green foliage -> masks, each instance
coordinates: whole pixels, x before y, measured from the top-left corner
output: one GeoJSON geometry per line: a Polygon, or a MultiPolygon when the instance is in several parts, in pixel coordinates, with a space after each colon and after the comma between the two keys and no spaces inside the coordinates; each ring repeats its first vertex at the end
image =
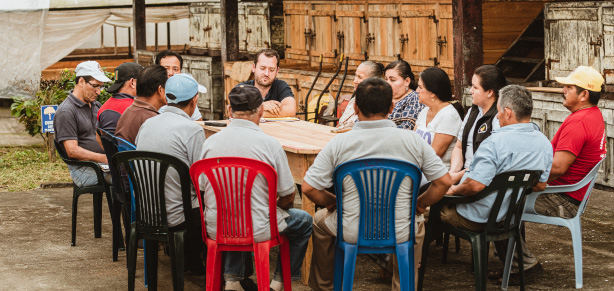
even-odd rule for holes
{"type": "MultiPolygon", "coordinates": [[[[33,137],[37,134],[41,134],[41,113],[40,107],[43,105],[59,105],[75,87],[75,73],[65,69],[57,80],[49,80],[41,81],[39,89],[36,93],[34,98],[22,97],[15,97],[11,106],[11,114],[19,118],[19,122],[25,126],[27,132],[33,137]]],[[[100,95],[97,100],[102,103],[109,99],[112,95],[103,88],[100,95]]],[[[104,72],[112,81],[114,78],[113,73],[104,72]]],[[[112,83],[105,83],[106,87],[112,85],[112,83]]]]}
{"type": "Polygon", "coordinates": [[[27,147],[0,147],[0,192],[5,191],[25,191],[39,187],[41,183],[48,182],[71,182],[71,179],[64,163],[59,157],[53,161],[49,161],[48,154],[44,146],[29,146],[27,147]]]}

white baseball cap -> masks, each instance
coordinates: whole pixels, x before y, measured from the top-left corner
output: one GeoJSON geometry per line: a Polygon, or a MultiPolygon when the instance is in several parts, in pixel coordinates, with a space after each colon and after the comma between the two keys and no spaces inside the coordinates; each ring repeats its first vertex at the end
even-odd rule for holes
{"type": "Polygon", "coordinates": [[[79,64],[75,69],[76,77],[85,76],[90,76],[97,80],[101,82],[112,82],[104,73],[99,63],[95,61],[86,61],[79,64]]]}

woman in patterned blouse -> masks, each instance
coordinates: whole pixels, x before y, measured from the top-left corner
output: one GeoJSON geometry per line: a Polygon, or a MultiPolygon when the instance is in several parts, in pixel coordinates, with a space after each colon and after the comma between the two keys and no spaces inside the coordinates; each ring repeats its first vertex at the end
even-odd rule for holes
{"type": "Polygon", "coordinates": [[[385,69],[385,79],[392,88],[393,92],[393,101],[394,107],[392,112],[387,118],[394,121],[398,128],[413,130],[417,116],[425,106],[419,102],[418,95],[415,91],[417,87],[416,81],[410,65],[405,60],[398,60],[389,64],[385,69]]]}

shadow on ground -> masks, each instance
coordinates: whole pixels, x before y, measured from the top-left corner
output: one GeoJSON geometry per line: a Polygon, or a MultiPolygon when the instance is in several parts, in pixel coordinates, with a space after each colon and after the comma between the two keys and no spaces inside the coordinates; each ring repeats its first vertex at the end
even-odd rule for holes
{"type": "MultiPolygon", "coordinates": [[[[3,251],[0,261],[0,272],[3,278],[0,282],[0,290],[127,290],[127,276],[125,252],[121,252],[119,262],[111,262],[111,226],[107,209],[103,209],[103,238],[94,239],[91,196],[85,195],[80,199],[77,233],[77,246],[70,247],[70,229],[72,188],[40,189],[24,192],[0,192],[0,247],[3,251]]],[[[614,193],[595,190],[583,219],[584,241],[584,290],[614,290],[614,234],[612,213],[614,193]]],[[[546,273],[526,283],[528,290],[570,290],[575,286],[572,247],[568,230],[559,227],[530,224],[526,227],[529,246],[543,264],[546,273]]],[[[463,241],[460,253],[450,252],[447,264],[441,264],[441,246],[431,246],[424,290],[470,290],[474,288],[470,264],[470,246],[463,241]]],[[[380,279],[378,268],[366,258],[361,256],[356,267],[355,290],[390,290],[390,280],[380,279]]],[[[171,290],[170,257],[159,255],[159,290],[171,290]]],[[[185,280],[185,290],[203,290],[205,285],[204,276],[188,276],[185,280]]],[[[139,254],[136,285],[138,290],[143,290],[142,252],[139,254]]],[[[502,266],[491,254],[488,265],[492,269],[502,266]]],[[[310,289],[295,281],[292,289],[301,291],[310,289]]],[[[488,290],[500,289],[494,281],[489,281],[488,290]]],[[[516,286],[509,290],[518,290],[516,286]]]]}

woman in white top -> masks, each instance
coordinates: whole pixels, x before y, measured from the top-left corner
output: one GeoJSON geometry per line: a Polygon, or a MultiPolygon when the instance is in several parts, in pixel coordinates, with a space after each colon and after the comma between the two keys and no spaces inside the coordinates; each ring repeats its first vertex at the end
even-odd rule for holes
{"type": "MultiPolygon", "coordinates": [[[[382,78],[383,74],[384,67],[381,63],[370,61],[365,61],[360,64],[357,68],[355,72],[355,77],[353,81],[354,86],[354,90],[363,80],[371,77],[382,78]]],[[[337,126],[337,130],[348,129],[352,128],[354,124],[357,120],[357,116],[354,110],[355,99],[353,95],[346,107],[344,112],[340,118],[337,126]]]]}
{"type": "Polygon", "coordinates": [[[417,91],[419,96],[419,102],[427,106],[419,113],[416,123],[415,131],[432,146],[438,156],[442,158],[443,163],[450,169],[450,162],[456,139],[456,136],[461,126],[464,113],[462,106],[458,103],[453,101],[450,80],[446,72],[434,66],[423,71],[420,75],[417,91]]]}

